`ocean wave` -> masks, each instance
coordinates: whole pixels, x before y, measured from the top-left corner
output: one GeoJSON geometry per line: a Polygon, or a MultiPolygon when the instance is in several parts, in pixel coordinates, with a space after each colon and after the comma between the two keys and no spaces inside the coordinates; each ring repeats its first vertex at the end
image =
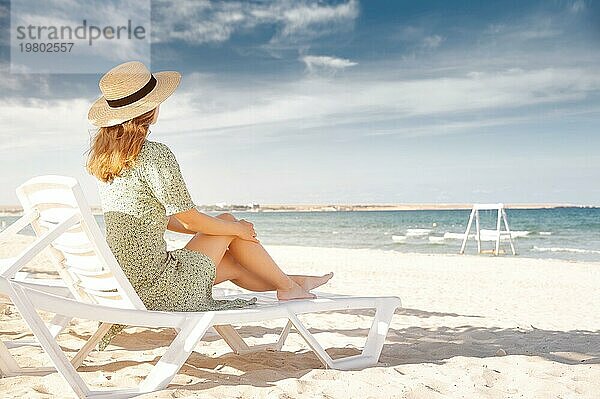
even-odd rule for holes
{"type": "MultiPolygon", "coordinates": [[[[486,238],[490,237],[495,239],[495,238],[497,234],[497,230],[491,229],[481,229],[480,232],[481,230],[482,240],[485,235],[486,238]]],[[[532,233],[529,231],[520,231],[516,230],[510,232],[511,237],[514,238],[526,237],[530,235],[532,233]]],[[[500,232],[502,236],[508,236],[508,232],[507,232],[503,230],[500,232]]]]}
{"type": "Polygon", "coordinates": [[[539,235],[547,236],[552,235],[552,232],[545,231],[541,231],[540,230],[539,235]]]}
{"type": "Polygon", "coordinates": [[[393,242],[402,242],[406,241],[406,236],[400,235],[392,235],[391,237],[393,242]]]}
{"type": "Polygon", "coordinates": [[[600,250],[582,249],[577,248],[559,247],[539,247],[535,246],[531,249],[534,251],[543,252],[568,252],[572,253],[593,254],[600,254],[600,250]]]}
{"type": "MultiPolygon", "coordinates": [[[[463,240],[465,235],[463,233],[445,232],[443,238],[446,239],[454,239],[463,240]]],[[[474,235],[470,235],[471,238],[474,235]]]]}
{"type": "Polygon", "coordinates": [[[445,240],[446,239],[442,236],[443,237],[437,236],[429,236],[428,238],[430,243],[435,244],[444,244],[445,240]]]}
{"type": "MultiPolygon", "coordinates": [[[[492,241],[496,240],[497,232],[496,230],[482,229],[480,231],[482,241],[492,241]]],[[[452,239],[463,240],[465,235],[464,233],[446,232],[443,237],[446,239],[452,239]]],[[[529,231],[511,231],[511,238],[520,238],[527,237],[532,233],[529,231]]],[[[503,239],[508,238],[508,233],[505,231],[501,231],[501,238],[503,239]]],[[[469,234],[469,239],[475,239],[476,235],[475,233],[469,234]]]]}
{"type": "Polygon", "coordinates": [[[407,229],[406,232],[406,236],[409,237],[422,237],[427,236],[431,233],[431,229],[413,228],[415,229],[407,229]]]}
{"type": "Polygon", "coordinates": [[[525,237],[529,236],[532,233],[529,231],[511,231],[511,234],[512,238],[525,237]]]}

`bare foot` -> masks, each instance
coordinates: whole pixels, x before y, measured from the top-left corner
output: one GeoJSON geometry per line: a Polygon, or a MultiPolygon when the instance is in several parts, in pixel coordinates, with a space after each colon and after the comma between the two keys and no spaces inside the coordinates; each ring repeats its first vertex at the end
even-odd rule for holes
{"type": "Polygon", "coordinates": [[[312,299],[316,298],[316,295],[308,292],[295,282],[293,282],[292,288],[288,290],[277,290],[277,298],[280,300],[305,299],[312,299]]]}
{"type": "Polygon", "coordinates": [[[313,289],[323,285],[329,281],[333,276],[333,272],[331,272],[322,276],[301,276],[303,275],[295,276],[290,276],[294,281],[307,291],[309,291],[313,289]]]}

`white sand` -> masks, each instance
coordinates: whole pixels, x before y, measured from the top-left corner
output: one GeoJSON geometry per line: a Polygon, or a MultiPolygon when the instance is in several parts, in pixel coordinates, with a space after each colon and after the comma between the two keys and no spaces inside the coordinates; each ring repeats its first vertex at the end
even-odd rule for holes
{"type": "MultiPolygon", "coordinates": [[[[324,369],[297,334],[292,334],[281,353],[265,352],[242,356],[232,355],[222,340],[211,339],[200,344],[168,389],[142,397],[182,397],[333,398],[442,398],[446,397],[489,398],[592,398],[600,396],[600,264],[502,257],[404,254],[389,251],[270,246],[269,251],[286,271],[292,273],[318,273],[334,271],[336,277],[322,290],[337,293],[369,295],[396,295],[402,298],[403,306],[394,319],[378,366],[360,371],[344,372],[324,369]],[[499,350],[506,352],[507,356],[496,356],[499,350]]],[[[127,330],[104,352],[93,352],[80,370],[87,381],[96,386],[126,386],[140,381],[173,336],[172,330],[153,330],[133,328],[127,330]]],[[[333,357],[356,353],[361,346],[372,315],[371,311],[349,311],[302,317],[333,357]]],[[[14,377],[0,379],[0,392],[3,397],[73,397],[72,392],[56,372],[42,377],[14,377]]],[[[73,354],[93,331],[95,323],[78,320],[61,337],[62,346],[73,354]]],[[[0,312],[0,338],[4,340],[27,334],[27,329],[11,306],[0,312]]],[[[244,326],[241,332],[253,343],[269,342],[285,322],[275,321],[254,326],[244,326]]],[[[47,363],[45,356],[36,348],[13,350],[23,365],[47,363]]],[[[0,247],[0,258],[28,241],[22,237],[9,248],[5,245],[0,247]]],[[[42,256],[32,264],[37,271],[49,267],[42,256]]]]}

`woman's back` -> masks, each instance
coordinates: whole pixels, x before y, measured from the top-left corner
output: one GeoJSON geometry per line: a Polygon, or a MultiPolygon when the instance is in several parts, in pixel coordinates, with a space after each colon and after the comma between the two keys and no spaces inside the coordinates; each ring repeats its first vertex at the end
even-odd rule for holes
{"type": "Polygon", "coordinates": [[[168,263],[169,255],[167,251],[164,236],[168,221],[167,216],[191,209],[195,206],[190,196],[180,172],[179,166],[173,154],[166,145],[146,139],[143,144],[132,168],[126,169],[110,183],[97,180],[105,223],[107,241],[111,249],[135,288],[153,282],[162,272],[168,263]]]}

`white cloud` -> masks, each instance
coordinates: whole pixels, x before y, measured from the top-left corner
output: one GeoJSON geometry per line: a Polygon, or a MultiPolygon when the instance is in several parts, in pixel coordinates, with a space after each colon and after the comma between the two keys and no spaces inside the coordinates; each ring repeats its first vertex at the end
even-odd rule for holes
{"type": "Polygon", "coordinates": [[[295,1],[287,0],[259,3],[240,1],[226,2],[163,0],[154,4],[155,15],[153,29],[153,41],[158,42],[167,42],[175,40],[182,40],[194,44],[226,42],[233,33],[256,27],[263,24],[270,24],[278,27],[278,32],[270,39],[271,45],[284,41],[296,41],[302,38],[314,38],[338,29],[344,29],[358,17],[359,10],[357,0],[350,0],[343,3],[331,5],[312,0],[295,1]]]}
{"type": "MultiPolygon", "coordinates": [[[[281,139],[287,135],[300,135],[308,129],[314,129],[403,120],[402,129],[380,128],[400,134],[433,134],[437,132],[458,133],[466,129],[515,122],[515,116],[538,117],[535,113],[524,111],[523,107],[549,105],[557,109],[572,102],[585,99],[589,94],[600,90],[600,74],[594,53],[583,51],[574,46],[557,54],[549,44],[543,48],[516,41],[503,48],[507,35],[533,37],[522,32],[561,31],[564,27],[551,18],[532,19],[525,17],[511,25],[490,25],[476,46],[467,49],[445,48],[418,57],[414,64],[390,57],[381,64],[368,60],[361,61],[361,68],[349,68],[357,64],[354,60],[322,55],[302,55],[299,60],[305,64],[308,74],[291,81],[269,80],[244,83],[220,80],[220,76],[193,74],[185,76],[180,89],[164,106],[159,125],[160,130],[179,137],[198,135],[226,136],[230,134],[244,132],[243,137],[253,139],[281,139]],[[468,119],[480,111],[489,113],[495,119],[483,121],[468,119]],[[466,120],[444,122],[444,116],[465,114],[466,120]],[[431,124],[426,127],[416,118],[431,117],[431,124]],[[345,71],[332,79],[320,78],[341,70],[345,71]],[[495,48],[493,57],[489,53],[489,48],[495,48]]],[[[348,21],[355,17],[358,7],[354,1],[329,6],[318,3],[281,1],[272,3],[210,2],[172,3],[174,16],[167,26],[183,19],[185,13],[190,13],[184,23],[192,23],[202,10],[210,10],[218,26],[232,27],[233,31],[260,21],[279,21],[281,32],[300,32],[312,26],[325,25],[324,21],[348,21]],[[287,15],[281,7],[287,4],[293,12],[287,15]]],[[[59,134],[70,129],[66,122],[76,113],[64,114],[65,105],[57,101],[19,107],[14,104],[0,103],[0,127],[16,144],[27,136],[27,131],[49,130],[59,134]],[[42,124],[21,115],[33,115],[38,119],[52,122],[42,124]],[[52,115],[63,115],[64,119],[54,120],[52,115]]],[[[430,34],[419,28],[410,26],[402,30],[403,37],[418,46],[425,43],[434,48],[444,42],[444,37],[430,34]]],[[[85,129],[87,106],[77,108],[77,118],[83,118],[78,130],[85,129]]],[[[19,89],[22,82],[4,79],[0,84],[10,89],[19,89]]],[[[230,31],[215,32],[216,39],[229,37],[230,31]]]]}
{"type": "Polygon", "coordinates": [[[552,16],[537,15],[536,17],[529,16],[510,24],[499,23],[497,24],[490,24],[487,29],[483,32],[484,36],[489,35],[508,43],[519,44],[523,41],[546,39],[558,37],[564,33],[564,26],[552,16]]]}
{"type": "Polygon", "coordinates": [[[587,7],[585,2],[582,0],[576,0],[570,5],[569,10],[574,13],[577,13],[585,11],[587,7]]]}
{"type": "Polygon", "coordinates": [[[34,153],[52,151],[58,149],[81,147],[82,143],[87,143],[89,139],[88,129],[92,126],[87,123],[87,112],[91,102],[84,99],[72,99],[70,100],[28,100],[24,101],[10,100],[0,100],[0,153],[19,151],[25,151],[34,153]]]}
{"type": "Polygon", "coordinates": [[[437,120],[435,119],[427,120],[417,123],[405,123],[395,126],[382,129],[373,129],[365,134],[370,136],[399,135],[403,137],[434,136],[440,135],[459,134],[475,130],[481,131],[482,129],[492,127],[512,125],[530,122],[536,118],[543,118],[542,114],[533,115],[504,117],[474,117],[470,115],[457,121],[437,120]]]}
{"type": "Polygon", "coordinates": [[[300,59],[306,66],[306,68],[309,73],[313,73],[318,71],[323,70],[327,73],[333,73],[339,70],[342,70],[349,67],[357,65],[357,63],[347,59],[340,58],[328,56],[321,56],[307,55],[300,58],[300,59]]]}
{"type": "Polygon", "coordinates": [[[387,121],[404,121],[399,133],[437,134],[440,129],[449,133],[461,133],[461,128],[475,128],[479,122],[483,127],[491,121],[468,122],[474,117],[468,113],[486,112],[492,115],[506,113],[505,117],[494,120],[493,125],[516,122],[515,116],[538,119],[539,113],[523,111],[523,107],[549,105],[559,107],[584,99],[590,92],[600,91],[600,73],[592,69],[566,68],[531,70],[508,70],[471,73],[452,78],[446,77],[411,79],[398,79],[392,75],[375,72],[365,78],[346,75],[342,78],[326,79],[310,76],[298,81],[285,83],[272,83],[266,86],[241,87],[237,84],[219,83],[215,76],[185,77],[182,89],[165,106],[165,112],[160,122],[160,130],[183,138],[201,135],[240,135],[240,145],[245,138],[271,140],[275,134],[279,139],[300,134],[308,129],[328,129],[335,126],[372,125],[387,121]],[[432,124],[443,125],[436,129],[410,129],[422,125],[422,118],[430,118],[432,124]],[[463,114],[466,121],[445,122],[444,117],[463,114]]]}
{"type": "MultiPolygon", "coordinates": [[[[44,2],[33,0],[23,0],[12,5],[11,18],[14,26],[30,26],[47,28],[32,31],[32,35],[39,41],[47,41],[51,31],[48,27],[55,27],[59,35],[64,35],[64,40],[74,43],[71,51],[56,57],[50,62],[44,56],[22,55],[18,52],[13,52],[12,63],[22,68],[42,73],[99,73],[107,70],[116,64],[134,59],[150,63],[150,42],[149,33],[146,40],[132,38],[127,31],[123,33],[122,27],[127,27],[130,20],[133,28],[140,26],[147,30],[150,28],[150,0],[131,1],[119,0],[107,0],[93,4],[71,0],[51,0],[44,2]],[[109,26],[118,32],[120,38],[107,39],[102,37],[93,40],[90,46],[90,29],[92,25],[99,29],[109,26]],[[61,28],[68,27],[73,31],[80,29],[85,35],[84,39],[77,38],[78,32],[70,36],[68,31],[61,28]],[[87,29],[83,31],[84,20],[87,29]]],[[[13,34],[11,44],[16,48],[21,41],[13,34]]]]}
{"type": "Polygon", "coordinates": [[[394,38],[398,39],[402,41],[408,42],[420,40],[425,36],[424,28],[420,26],[409,25],[407,26],[403,26],[394,34],[394,38]]]}
{"type": "MultiPolygon", "coordinates": [[[[259,159],[252,165],[252,155],[238,157],[241,165],[250,164],[251,174],[233,163],[213,174],[208,160],[218,157],[216,149],[227,148],[234,154],[268,153],[286,160],[277,150],[303,140],[289,159],[298,165],[298,176],[303,176],[313,163],[305,161],[317,147],[327,149],[341,141],[398,143],[392,135],[405,137],[460,134],[477,131],[513,132],[527,123],[536,123],[536,128],[549,127],[549,133],[558,133],[550,124],[564,116],[590,126],[600,113],[597,97],[600,92],[600,76],[597,53],[589,50],[594,43],[576,41],[571,37],[539,43],[531,40],[553,37],[572,28],[558,18],[524,18],[509,25],[495,25],[459,45],[424,28],[408,27],[392,37],[416,52],[414,61],[402,61],[403,54],[395,54],[384,59],[359,59],[360,68],[352,68],[356,60],[303,53],[299,59],[310,73],[286,81],[289,75],[241,77],[229,80],[219,74],[186,74],[179,90],[161,107],[161,116],[153,134],[173,145],[184,168],[197,184],[199,193],[217,197],[226,193],[236,199],[244,191],[238,186],[248,183],[248,192],[260,192],[273,201],[271,188],[247,177],[278,174],[268,169],[274,167],[285,177],[285,167],[259,159]],[[273,145],[251,147],[251,143],[282,141],[273,145]],[[331,79],[321,78],[327,72],[344,71],[331,79]],[[212,158],[197,157],[199,150],[212,154],[212,158]],[[213,176],[213,185],[205,184],[213,176]],[[231,185],[223,184],[230,176],[231,185]],[[425,51],[436,47],[440,51],[425,51]]],[[[272,41],[285,44],[324,34],[352,23],[359,7],[353,1],[342,3],[343,7],[305,1],[295,3],[290,0],[268,3],[224,2],[197,2],[167,3],[175,14],[163,27],[174,30],[163,39],[218,43],[259,24],[269,24],[275,28],[272,41]],[[195,38],[175,37],[190,27],[198,28],[195,38]]],[[[87,110],[92,99],[20,101],[0,97],[0,159],[12,169],[11,157],[40,170],[55,168],[63,162],[67,172],[83,169],[81,152],[88,144],[87,110]],[[53,158],[49,163],[40,153],[62,149],[71,160],[53,158]]],[[[0,88],[29,94],[31,87],[44,88],[44,82],[13,79],[6,75],[0,82],[0,88]]],[[[319,168],[312,179],[325,188],[346,170],[341,167],[319,168]],[[321,177],[322,169],[334,176],[329,180],[321,177]]],[[[298,188],[298,198],[308,198],[309,188],[298,188]]],[[[370,154],[377,154],[376,145],[366,148],[370,154]]],[[[366,167],[363,173],[377,175],[366,167]]],[[[581,142],[581,134],[572,140],[581,142]]]]}
{"type": "Polygon", "coordinates": [[[11,69],[9,64],[5,62],[0,62],[0,73],[2,77],[0,80],[0,97],[4,97],[7,93],[17,93],[21,91],[34,89],[37,96],[45,96],[49,95],[49,87],[48,78],[46,75],[25,73],[27,72],[23,67],[13,66],[19,73],[10,73],[11,69]]]}
{"type": "Polygon", "coordinates": [[[297,7],[291,8],[283,13],[284,28],[281,33],[284,36],[289,36],[300,33],[304,33],[306,30],[314,28],[318,26],[322,27],[326,25],[337,24],[341,24],[348,21],[352,21],[358,17],[358,2],[354,0],[348,2],[339,4],[332,6],[321,6],[316,3],[302,5],[297,7]]]}
{"type": "Polygon", "coordinates": [[[427,48],[433,49],[439,47],[441,43],[446,39],[439,35],[431,35],[433,36],[428,36],[423,39],[423,45],[427,48]]]}

